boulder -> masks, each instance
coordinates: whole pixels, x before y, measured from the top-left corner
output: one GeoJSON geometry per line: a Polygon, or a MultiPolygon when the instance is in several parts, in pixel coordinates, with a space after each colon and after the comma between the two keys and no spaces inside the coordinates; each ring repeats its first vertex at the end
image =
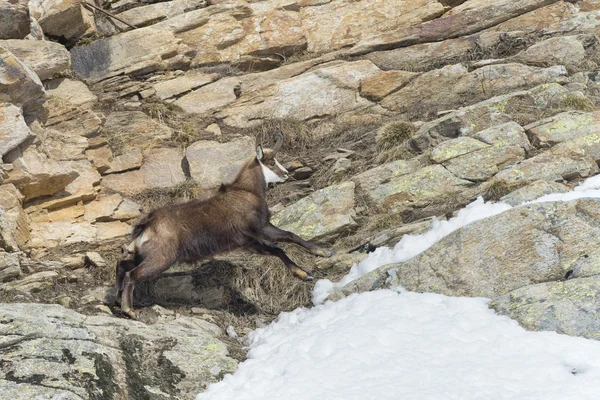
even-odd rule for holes
{"type": "Polygon", "coordinates": [[[346,0],[331,2],[321,2],[308,7],[301,8],[300,13],[308,44],[308,52],[326,52],[353,45],[364,39],[411,25],[416,25],[422,22],[430,20],[442,15],[445,10],[441,2],[424,0],[411,1],[405,0],[396,1],[392,0],[380,0],[369,2],[365,4],[346,0]]]}
{"type": "Polygon", "coordinates": [[[530,151],[532,148],[531,144],[523,127],[515,122],[510,121],[503,124],[497,125],[470,135],[475,138],[485,143],[495,146],[518,146],[526,151],[530,151]]]}
{"type": "MultiPolygon", "coordinates": [[[[439,42],[443,40],[472,34],[497,25],[503,22],[556,2],[559,0],[527,0],[516,2],[509,0],[496,1],[492,4],[485,0],[472,0],[453,8],[442,17],[418,24],[406,24],[393,31],[370,37],[366,37],[346,52],[351,55],[361,55],[377,50],[386,50],[392,48],[397,48],[420,43],[439,42]]],[[[519,29],[502,29],[503,32],[515,31],[519,29]]]]}
{"type": "Polygon", "coordinates": [[[49,41],[25,40],[16,40],[10,40],[2,41],[1,45],[13,54],[33,71],[37,74],[40,80],[46,80],[51,78],[57,74],[67,72],[70,68],[70,55],[67,49],[62,45],[58,43],[49,41]]]}
{"type": "Polygon", "coordinates": [[[110,167],[110,164],[113,158],[113,154],[109,146],[102,146],[101,147],[89,149],[85,151],[85,155],[92,165],[100,174],[104,174],[110,167]]]}
{"type": "Polygon", "coordinates": [[[457,60],[462,59],[478,51],[500,45],[504,42],[520,36],[518,32],[484,32],[471,35],[437,42],[425,43],[382,51],[377,51],[366,54],[363,57],[371,61],[380,68],[384,70],[394,70],[427,71],[432,69],[434,65],[454,64],[457,60]]]}
{"type": "MultiPolygon", "coordinates": [[[[147,26],[162,20],[199,8],[206,7],[207,3],[205,0],[175,0],[145,5],[127,10],[116,14],[121,19],[125,20],[130,24],[139,27],[147,26]]],[[[118,21],[110,21],[112,23],[96,24],[100,34],[104,36],[109,36],[130,28],[128,26],[118,21]]]]}
{"type": "Polygon", "coordinates": [[[0,102],[11,103],[22,106],[25,117],[31,116],[36,118],[42,116],[42,112],[41,106],[45,99],[45,92],[43,86],[38,77],[28,66],[17,58],[7,49],[0,42],[0,102]]]}
{"type": "Polygon", "coordinates": [[[170,32],[152,29],[148,27],[122,33],[118,35],[97,40],[91,43],[76,46],[71,49],[72,66],[74,71],[82,78],[89,82],[97,82],[121,74],[132,74],[139,72],[147,73],[158,70],[171,69],[189,64],[193,52],[170,32]]]}
{"type": "MultiPolygon", "coordinates": [[[[166,100],[181,96],[182,95],[206,85],[218,79],[219,75],[212,73],[206,73],[196,70],[192,70],[187,72],[183,75],[175,78],[158,82],[152,85],[156,92],[156,96],[162,100],[166,100]]],[[[161,5],[165,3],[157,3],[161,5]]]]}
{"type": "Polygon", "coordinates": [[[131,170],[138,169],[141,167],[143,160],[143,156],[141,150],[137,149],[132,149],[118,156],[113,157],[108,166],[109,167],[105,172],[105,174],[117,173],[131,170]]]}
{"type": "Polygon", "coordinates": [[[28,148],[22,156],[13,161],[14,170],[9,173],[8,183],[12,183],[20,189],[24,196],[24,201],[28,201],[35,198],[43,196],[50,196],[55,194],[62,190],[79,176],[79,172],[73,168],[69,162],[63,162],[50,159],[44,154],[37,151],[33,148],[28,148]]]}
{"type": "Polygon", "coordinates": [[[432,203],[440,203],[446,201],[454,196],[459,195],[472,185],[472,182],[461,179],[457,177],[440,165],[435,165],[422,168],[412,173],[393,177],[389,181],[371,189],[365,192],[365,198],[372,204],[381,207],[389,212],[398,212],[407,208],[420,207],[424,207],[432,203]]]}
{"type": "Polygon", "coordinates": [[[64,207],[76,204],[82,201],[89,201],[95,198],[99,189],[99,185],[101,177],[97,170],[91,164],[88,160],[82,160],[80,161],[73,161],[63,164],[65,169],[70,168],[78,174],[76,179],[66,185],[63,189],[56,193],[50,198],[36,200],[32,205],[37,209],[45,209],[50,210],[64,207]]]}
{"type": "MultiPolygon", "coordinates": [[[[112,149],[118,153],[114,155],[127,154],[134,155],[133,151],[137,151],[155,146],[157,142],[171,138],[173,132],[171,128],[150,117],[146,114],[140,111],[116,111],[107,115],[106,120],[100,132],[110,141],[112,149]]],[[[128,161],[126,164],[132,165],[128,161]]]]}
{"type": "Polygon", "coordinates": [[[357,185],[359,189],[365,193],[369,193],[375,190],[384,184],[404,175],[416,172],[420,167],[419,162],[415,160],[400,160],[388,163],[368,170],[360,174],[354,176],[350,179],[357,185]]]}
{"type": "Polygon", "coordinates": [[[460,178],[471,181],[478,182],[486,181],[500,171],[525,159],[525,151],[519,146],[493,146],[475,151],[453,158],[443,163],[444,167],[448,169],[451,173],[460,178]]]}
{"type": "Polygon", "coordinates": [[[255,155],[255,141],[249,137],[240,137],[229,142],[223,143],[216,141],[198,141],[189,146],[186,150],[185,159],[188,165],[191,178],[203,188],[208,189],[216,188],[223,183],[229,183],[233,181],[242,167],[246,164],[251,157],[255,155]]]}
{"type": "Polygon", "coordinates": [[[376,104],[356,95],[362,80],[380,73],[379,69],[369,61],[364,61],[333,63],[323,65],[301,75],[275,82],[271,85],[258,90],[245,93],[233,104],[215,115],[224,119],[225,124],[236,127],[245,127],[251,124],[258,124],[262,119],[289,118],[301,120],[308,120],[350,112],[355,112],[372,108],[376,104]]]}
{"type": "Polygon", "coordinates": [[[576,31],[582,31],[594,28],[598,23],[595,19],[594,11],[588,12],[580,12],[579,8],[573,3],[564,1],[559,1],[526,13],[489,28],[490,31],[506,32],[507,31],[520,31],[530,33],[535,32],[538,34],[555,34],[560,33],[567,34],[576,31]]]}
{"type": "Polygon", "coordinates": [[[60,100],[69,104],[70,106],[87,108],[93,106],[98,98],[89,89],[86,84],[80,81],[67,78],[58,78],[45,83],[47,89],[46,90],[48,97],[60,99],[60,100]]]}
{"type": "Polygon", "coordinates": [[[14,185],[10,184],[0,185],[0,206],[3,210],[3,225],[0,231],[2,231],[2,240],[4,248],[11,251],[17,251],[23,247],[28,240],[30,231],[29,220],[22,207],[22,202],[24,197],[17,189],[14,185]]]}
{"type": "Polygon", "coordinates": [[[355,186],[354,182],[345,182],[340,184],[331,186],[317,191],[280,211],[271,218],[271,222],[282,229],[291,231],[307,240],[326,240],[334,238],[357,227],[355,220],[355,199],[354,194],[355,186]]]}
{"type": "Polygon", "coordinates": [[[587,34],[582,35],[566,36],[552,38],[544,40],[535,44],[513,57],[512,60],[529,65],[542,66],[562,65],[575,68],[581,66],[587,56],[587,51],[586,49],[598,44],[598,40],[595,35],[587,34]]]}
{"type": "Polygon", "coordinates": [[[177,32],[176,36],[197,52],[193,60],[194,65],[208,65],[216,63],[232,62],[244,68],[258,70],[271,68],[280,64],[283,58],[305,49],[307,44],[301,18],[297,12],[266,7],[254,6],[241,2],[234,2],[215,6],[223,8],[221,13],[209,8],[205,10],[197,10],[198,18],[209,18],[207,22],[191,30],[177,32]],[[273,61],[268,62],[268,56],[276,56],[273,61]],[[209,17],[204,16],[209,13],[214,13],[209,17]]]}
{"type": "Polygon", "coordinates": [[[235,91],[240,85],[240,80],[235,76],[230,78],[225,78],[211,84],[205,85],[189,93],[184,95],[174,102],[175,105],[183,109],[185,112],[202,115],[209,115],[214,112],[217,111],[234,102],[237,98],[235,91]],[[210,103],[202,100],[207,98],[211,98],[210,103]]]}
{"type": "Polygon", "coordinates": [[[30,32],[30,18],[29,14],[28,1],[26,0],[8,1],[4,0],[0,2],[0,40],[9,39],[24,39],[30,32]]]}
{"type": "Polygon", "coordinates": [[[133,195],[148,189],[157,188],[167,188],[176,186],[186,180],[186,176],[182,167],[182,162],[183,156],[180,149],[166,148],[157,148],[148,152],[140,169],[132,171],[115,174],[106,175],[102,181],[102,186],[126,195],[133,195]]]}
{"type": "Polygon", "coordinates": [[[1,325],[0,334],[3,342],[14,344],[2,354],[7,366],[0,373],[0,391],[14,399],[47,398],[81,399],[86,398],[191,398],[227,373],[233,373],[237,364],[228,354],[226,345],[217,338],[223,334],[218,327],[202,320],[183,316],[178,318],[160,317],[156,323],[148,324],[102,315],[95,316],[83,315],[55,304],[1,304],[0,315],[3,321],[11,321],[1,325]]]}
{"type": "MultiPolygon", "coordinates": [[[[19,257],[19,253],[7,253],[1,250],[0,251],[0,283],[7,282],[19,277],[21,274],[21,269],[19,257]]],[[[2,234],[2,228],[0,225],[0,237],[2,234]]],[[[1,209],[2,207],[0,205],[0,214],[2,213],[1,209]]]]}
{"type": "Polygon", "coordinates": [[[6,103],[0,103],[0,159],[6,154],[17,147],[28,139],[34,136],[24,120],[20,107],[6,103]]]}
{"type": "Polygon", "coordinates": [[[48,118],[45,126],[60,132],[65,135],[70,136],[77,136],[91,138],[97,135],[104,121],[102,117],[91,110],[90,107],[94,102],[90,102],[80,106],[71,104],[63,98],[59,97],[50,97],[48,101],[43,105],[47,112],[48,118]]]}
{"type": "Polygon", "coordinates": [[[40,141],[39,149],[43,152],[50,158],[59,161],[68,161],[85,160],[85,149],[87,149],[89,144],[87,138],[74,134],[69,133],[64,133],[54,129],[45,129],[36,129],[35,133],[40,141]]]}
{"type": "Polygon", "coordinates": [[[30,8],[31,16],[36,19],[45,34],[65,40],[69,40],[73,42],[84,36],[93,34],[96,30],[93,12],[82,5],[80,1],[74,0],[51,0],[42,2],[32,2],[30,8]]]}
{"type": "Polygon", "coordinates": [[[498,173],[491,182],[503,185],[509,187],[514,187],[523,186],[538,180],[559,182],[588,177],[598,173],[598,167],[593,158],[586,154],[587,152],[577,145],[572,148],[560,148],[556,147],[550,150],[528,159],[512,167],[498,173]]]}
{"type": "Polygon", "coordinates": [[[571,190],[569,187],[560,183],[543,181],[534,181],[534,182],[516,190],[507,195],[504,196],[499,200],[512,206],[516,206],[528,201],[531,201],[546,195],[557,193],[565,193],[571,190]]]}
{"type": "Polygon", "coordinates": [[[35,273],[18,280],[14,280],[2,286],[2,290],[7,291],[16,291],[26,293],[35,293],[54,286],[55,284],[55,280],[58,276],[58,273],[54,271],[44,271],[35,273]]]}
{"type": "Polygon", "coordinates": [[[494,107],[486,106],[473,106],[469,107],[465,107],[423,124],[413,136],[410,142],[411,146],[415,151],[422,152],[443,142],[461,136],[473,136],[479,132],[511,121],[511,117],[494,107]]]}
{"type": "Polygon", "coordinates": [[[437,163],[442,163],[449,160],[475,151],[489,147],[490,146],[478,140],[468,137],[459,137],[459,138],[448,140],[443,142],[434,148],[431,153],[431,160],[437,163]]]}
{"type": "Polygon", "coordinates": [[[600,112],[596,112],[588,113],[576,111],[569,111],[529,124],[525,128],[535,147],[551,147],[559,143],[575,139],[585,140],[586,137],[592,138],[600,134],[600,112]]]}
{"type": "MultiPolygon", "coordinates": [[[[562,285],[566,275],[578,277],[577,273],[573,274],[573,266],[580,262],[590,266],[597,265],[597,257],[590,258],[590,249],[597,249],[600,239],[599,233],[600,199],[582,199],[567,202],[548,202],[531,204],[513,208],[497,215],[473,222],[449,234],[418,255],[402,263],[383,266],[352,282],[330,297],[335,300],[353,292],[401,285],[407,290],[423,292],[434,292],[452,296],[466,296],[496,298],[522,288],[525,292],[528,286],[547,282],[556,282],[555,287],[562,285]]],[[[595,272],[589,270],[588,274],[598,274],[597,266],[595,272]]]]}
{"type": "Polygon", "coordinates": [[[409,114],[409,116],[422,114],[424,109],[431,113],[454,107],[458,105],[465,106],[495,96],[531,88],[538,85],[553,82],[566,83],[567,70],[562,66],[555,66],[547,68],[530,67],[520,64],[512,63],[485,66],[469,73],[463,65],[449,66],[422,74],[404,87],[388,96],[381,101],[381,106],[391,110],[409,114]]]}
{"type": "Polygon", "coordinates": [[[361,96],[374,101],[378,101],[390,94],[406,86],[412,79],[419,75],[418,73],[403,71],[384,71],[376,75],[365,79],[361,82],[360,91],[361,96]]]}
{"type": "Polygon", "coordinates": [[[596,340],[600,339],[600,321],[595,317],[600,310],[600,281],[598,276],[588,278],[572,279],[562,282],[550,282],[519,288],[495,299],[489,304],[499,314],[506,315],[519,322],[520,325],[529,330],[544,331],[554,331],[561,334],[583,337],[596,340]]]}

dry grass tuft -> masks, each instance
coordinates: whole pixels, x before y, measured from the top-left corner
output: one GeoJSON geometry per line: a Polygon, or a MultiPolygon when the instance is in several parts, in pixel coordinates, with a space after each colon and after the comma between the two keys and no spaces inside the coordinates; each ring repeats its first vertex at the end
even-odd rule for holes
{"type": "Polygon", "coordinates": [[[376,145],[378,153],[377,161],[380,163],[384,163],[401,159],[409,159],[414,157],[415,155],[408,146],[408,142],[413,136],[417,129],[411,123],[404,121],[395,121],[382,126],[379,131],[376,137],[376,145]]]}
{"type": "MultiPolygon", "coordinates": [[[[231,281],[232,287],[239,297],[263,313],[270,314],[276,314],[282,311],[289,311],[299,307],[309,305],[313,284],[309,282],[304,282],[295,277],[283,264],[279,259],[275,257],[243,253],[236,262],[244,267],[231,270],[233,275],[231,281]]],[[[280,244],[292,260],[305,270],[310,271],[317,258],[296,245],[291,244],[280,244]]]]}
{"type": "Polygon", "coordinates": [[[160,207],[169,204],[179,203],[210,195],[212,191],[204,189],[198,185],[195,181],[189,179],[174,187],[170,188],[160,188],[150,189],[136,195],[132,199],[136,202],[141,205],[144,210],[148,211],[154,208],[160,207]]]}
{"type": "Polygon", "coordinates": [[[593,101],[583,95],[579,95],[575,93],[569,93],[563,97],[558,104],[558,108],[562,111],[572,110],[588,112],[594,111],[597,108],[593,101]]]}
{"type": "Polygon", "coordinates": [[[484,190],[482,194],[483,198],[487,201],[499,201],[503,197],[508,194],[524,186],[524,184],[520,183],[513,183],[511,184],[504,181],[493,180],[486,183],[487,186],[484,190]]]}

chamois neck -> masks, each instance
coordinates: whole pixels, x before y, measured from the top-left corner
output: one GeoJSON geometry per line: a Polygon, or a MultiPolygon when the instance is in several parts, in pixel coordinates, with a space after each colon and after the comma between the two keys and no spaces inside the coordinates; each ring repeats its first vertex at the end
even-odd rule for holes
{"type": "Polygon", "coordinates": [[[243,190],[254,193],[265,199],[266,195],[267,185],[259,162],[255,158],[246,164],[238,174],[236,178],[230,186],[231,187],[236,189],[243,190]]]}

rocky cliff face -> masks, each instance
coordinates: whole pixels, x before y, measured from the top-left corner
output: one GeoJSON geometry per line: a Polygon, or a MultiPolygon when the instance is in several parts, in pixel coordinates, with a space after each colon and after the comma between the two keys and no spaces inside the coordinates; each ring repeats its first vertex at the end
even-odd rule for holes
{"type": "MultiPolygon", "coordinates": [[[[600,157],[599,69],[600,2],[594,0],[468,1],[340,0],[244,0],[103,1],[95,3],[113,17],[77,1],[20,1],[0,2],[0,299],[1,346],[0,385],[8,393],[59,394],[71,398],[184,398],[235,367],[220,339],[228,340],[217,327],[206,327],[199,317],[233,312],[215,321],[247,330],[280,311],[307,304],[311,286],[292,279],[279,262],[254,255],[234,254],[212,260],[193,272],[183,265],[141,287],[136,302],[147,307],[146,326],[112,316],[114,263],[134,221],[151,207],[205,195],[235,174],[240,164],[253,154],[254,137],[278,127],[288,138],[281,159],[294,178],[268,193],[274,222],[307,238],[328,243],[339,252],[333,259],[319,260],[289,247],[290,254],[318,277],[337,278],[376,247],[394,245],[403,235],[427,231],[432,217],[444,218],[479,196],[516,204],[543,194],[567,191],[584,178],[597,174],[600,157]],[[159,303],[184,316],[157,317],[148,306],[159,303]],[[177,370],[177,381],[161,381],[163,368],[177,370]],[[49,335],[56,323],[68,326],[49,335]],[[214,309],[191,312],[194,305],[214,309]]],[[[407,262],[375,272],[335,296],[370,288],[393,268],[400,283],[409,289],[494,298],[493,307],[516,318],[529,329],[548,329],[595,338],[593,326],[578,309],[596,310],[594,257],[596,201],[583,201],[522,207],[468,227],[407,262]]]]}

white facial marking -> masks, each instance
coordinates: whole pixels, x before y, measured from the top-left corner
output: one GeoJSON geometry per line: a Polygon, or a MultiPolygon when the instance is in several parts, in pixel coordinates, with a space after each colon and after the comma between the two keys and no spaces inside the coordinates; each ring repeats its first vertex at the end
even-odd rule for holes
{"type": "Polygon", "coordinates": [[[266,184],[284,182],[285,180],[281,177],[268,168],[259,160],[266,184]]]}
{"type": "MultiPolygon", "coordinates": [[[[134,244],[135,242],[135,247],[140,248],[142,244],[149,240],[149,235],[146,234],[146,232],[143,232],[142,234],[135,239],[134,244]]],[[[131,245],[130,246],[131,248],[131,245]]]]}
{"type": "Polygon", "coordinates": [[[276,160],[275,159],[276,166],[280,169],[287,174],[288,174],[288,171],[276,160]]]}

